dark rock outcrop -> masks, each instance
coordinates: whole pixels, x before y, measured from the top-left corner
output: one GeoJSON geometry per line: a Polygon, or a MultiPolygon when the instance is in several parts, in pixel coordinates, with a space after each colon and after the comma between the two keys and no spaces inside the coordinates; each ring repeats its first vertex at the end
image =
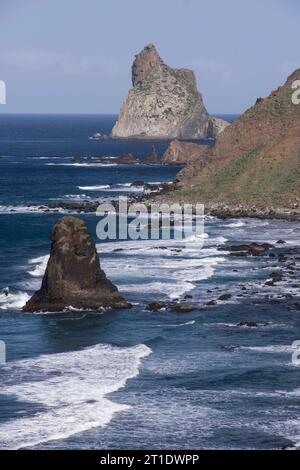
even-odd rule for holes
{"type": "Polygon", "coordinates": [[[166,303],[162,301],[157,301],[159,302],[153,302],[149,304],[146,308],[146,310],[153,312],[157,312],[162,310],[165,309],[166,309],[167,305],[166,303]]]}
{"type": "Polygon", "coordinates": [[[265,243],[261,244],[257,243],[250,243],[252,244],[239,245],[235,245],[224,247],[219,250],[224,251],[229,251],[232,257],[233,256],[246,256],[250,255],[255,256],[260,256],[265,254],[273,247],[271,244],[265,243]]]}
{"type": "Polygon", "coordinates": [[[188,313],[192,312],[196,310],[196,306],[191,304],[177,303],[171,306],[171,310],[172,312],[181,313],[188,313]]]}
{"type": "Polygon", "coordinates": [[[62,311],[68,308],[97,310],[102,307],[107,308],[116,308],[125,309],[131,306],[119,293],[117,288],[107,278],[104,272],[100,267],[100,263],[94,242],[83,220],[75,217],[64,217],[54,227],[51,238],[52,242],[50,256],[40,290],[36,292],[23,308],[24,312],[49,311],[62,311]]]}
{"type": "Polygon", "coordinates": [[[180,165],[188,163],[194,161],[200,164],[201,159],[205,156],[209,147],[206,145],[201,145],[189,142],[183,142],[176,139],[169,144],[167,149],[162,158],[161,163],[167,165],[180,165]]]}
{"type": "Polygon", "coordinates": [[[153,144],[152,149],[152,153],[144,159],[143,163],[148,164],[159,164],[160,162],[158,158],[158,155],[155,147],[153,144]]]}
{"type": "Polygon", "coordinates": [[[119,164],[132,164],[139,163],[139,160],[135,158],[133,154],[132,153],[128,153],[128,154],[121,156],[113,160],[115,161],[112,162],[119,164]]]}
{"type": "Polygon", "coordinates": [[[257,328],[258,326],[259,325],[255,322],[251,321],[243,321],[238,324],[239,327],[248,328],[257,328]]]}
{"type": "Polygon", "coordinates": [[[232,298],[232,294],[226,293],[222,295],[221,295],[218,300],[223,301],[227,301],[231,299],[232,298]]]}

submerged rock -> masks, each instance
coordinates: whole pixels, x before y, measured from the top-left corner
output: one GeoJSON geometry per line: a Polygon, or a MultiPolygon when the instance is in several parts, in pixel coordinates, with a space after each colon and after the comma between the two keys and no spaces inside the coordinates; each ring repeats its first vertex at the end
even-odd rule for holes
{"type": "Polygon", "coordinates": [[[226,294],[221,295],[218,300],[222,301],[226,301],[232,298],[232,295],[228,293],[224,293],[226,294]]]}
{"type": "Polygon", "coordinates": [[[145,158],[143,162],[145,164],[158,164],[160,163],[156,149],[154,145],[152,147],[152,151],[150,155],[145,158]]]}
{"type": "Polygon", "coordinates": [[[40,290],[36,292],[23,308],[24,312],[49,311],[62,311],[68,308],[97,310],[102,307],[107,308],[118,308],[123,309],[132,307],[120,294],[117,288],[107,278],[101,267],[95,244],[88,230],[84,221],[78,218],[68,216],[60,220],[54,227],[51,238],[52,242],[50,256],[40,290]]]}

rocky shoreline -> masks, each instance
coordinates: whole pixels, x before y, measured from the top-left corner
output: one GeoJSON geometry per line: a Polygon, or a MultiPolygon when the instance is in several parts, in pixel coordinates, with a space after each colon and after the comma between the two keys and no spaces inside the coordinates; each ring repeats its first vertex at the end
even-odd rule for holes
{"type": "MultiPolygon", "coordinates": [[[[233,219],[246,218],[271,219],[294,221],[300,221],[300,209],[281,207],[263,207],[251,205],[204,204],[205,215],[212,216],[222,219],[235,218],[233,219]]],[[[145,185],[146,190],[150,191],[150,195],[146,195],[139,196],[129,193],[128,203],[140,202],[145,204],[150,208],[150,204],[177,203],[183,204],[191,201],[178,201],[170,196],[170,188],[175,187],[176,183],[164,183],[161,185],[145,185]],[[162,195],[166,196],[162,199],[160,199],[162,195]]],[[[57,204],[41,205],[34,206],[32,205],[24,206],[33,212],[48,213],[59,213],[62,211],[73,213],[95,213],[98,207],[104,200],[95,201],[69,202],[61,202],[57,204]]],[[[113,199],[109,202],[118,210],[118,199],[113,199]]],[[[17,213],[13,206],[7,213],[17,213]]]]}
{"type": "MultiPolygon", "coordinates": [[[[227,256],[246,258],[256,258],[265,261],[268,270],[264,278],[258,279],[253,283],[249,282],[240,282],[238,285],[238,293],[218,287],[215,287],[207,290],[207,296],[201,304],[195,302],[191,294],[186,295],[182,300],[175,299],[171,302],[160,300],[151,303],[145,307],[146,311],[155,314],[165,311],[172,313],[182,313],[186,314],[199,311],[209,311],[221,305],[235,301],[235,299],[243,300],[251,299],[253,304],[268,303],[272,305],[280,304],[285,301],[289,303],[288,310],[295,311],[300,311],[299,297],[297,294],[300,288],[300,284],[298,278],[300,270],[300,252],[299,248],[292,248],[287,246],[285,240],[278,240],[276,244],[272,245],[267,243],[262,244],[254,242],[242,245],[228,245],[219,248],[219,252],[228,252],[227,256]],[[258,299],[255,295],[260,292],[263,287],[265,294],[263,298],[258,299]],[[289,289],[282,287],[288,282],[289,289]]],[[[249,319],[249,321],[244,320],[236,324],[237,327],[246,328],[269,327],[268,323],[259,323],[249,319]]],[[[253,269],[261,269],[259,266],[253,269]]]]}

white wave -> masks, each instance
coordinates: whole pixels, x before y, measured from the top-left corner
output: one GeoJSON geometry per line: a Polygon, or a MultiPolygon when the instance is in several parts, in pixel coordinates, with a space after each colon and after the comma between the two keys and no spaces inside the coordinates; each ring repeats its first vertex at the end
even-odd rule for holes
{"type": "Polygon", "coordinates": [[[266,353],[288,353],[292,354],[294,350],[293,351],[292,345],[270,345],[268,346],[255,346],[249,347],[251,346],[245,347],[246,346],[240,348],[242,349],[250,350],[252,351],[266,353]]]}
{"type": "Polygon", "coordinates": [[[28,271],[29,274],[34,277],[41,277],[43,276],[46,269],[47,264],[49,259],[49,255],[45,255],[37,258],[32,258],[34,259],[29,260],[29,264],[35,265],[34,268],[28,271]]]}
{"type": "Polygon", "coordinates": [[[218,236],[220,237],[210,238],[207,241],[207,243],[210,245],[221,245],[225,244],[228,240],[228,239],[222,236],[218,236]]]}
{"type": "Polygon", "coordinates": [[[0,214],[14,214],[19,213],[17,214],[36,213],[45,213],[46,210],[48,212],[46,213],[52,212],[56,212],[62,213],[69,212],[59,207],[49,208],[46,206],[41,205],[37,206],[16,206],[10,205],[6,206],[4,205],[0,205],[0,214]]]}
{"type": "Polygon", "coordinates": [[[110,189],[110,185],[97,185],[93,186],[78,186],[78,189],[82,190],[93,191],[108,189],[110,189]]]}
{"type": "MultiPolygon", "coordinates": [[[[253,331],[254,332],[259,328],[269,329],[276,328],[290,328],[293,326],[282,323],[277,323],[267,322],[265,323],[257,323],[257,327],[255,328],[248,328],[249,331],[253,331]]],[[[234,323],[219,322],[215,323],[205,323],[204,326],[207,327],[213,327],[217,328],[219,327],[224,328],[222,327],[229,328],[240,328],[242,327],[238,324],[240,323],[234,323]]],[[[247,328],[246,325],[245,328],[247,328]]],[[[246,348],[249,349],[251,348],[246,348]]]]}
{"type": "Polygon", "coordinates": [[[68,194],[63,196],[61,196],[63,197],[58,199],[64,199],[64,198],[68,199],[75,200],[90,199],[90,197],[85,194],[68,194]]]}
{"type": "Polygon", "coordinates": [[[26,157],[29,159],[47,160],[61,160],[59,159],[64,160],[70,159],[73,157],[66,157],[50,156],[46,157],[40,156],[36,156],[34,157],[26,157]]]}
{"type": "Polygon", "coordinates": [[[237,324],[229,323],[217,322],[219,323],[206,323],[202,326],[208,327],[223,328],[232,328],[237,327],[237,324]]]}
{"type": "Polygon", "coordinates": [[[15,395],[19,401],[38,405],[42,410],[33,415],[17,418],[1,424],[0,433],[0,444],[2,449],[16,449],[33,446],[52,440],[65,439],[72,435],[97,427],[102,427],[108,424],[116,412],[128,410],[128,405],[119,404],[107,399],[106,395],[124,387],[128,379],[138,376],[142,359],[151,354],[151,349],[142,344],[134,347],[122,348],[100,344],[78,351],[46,355],[35,358],[8,363],[3,366],[3,371],[7,373],[9,383],[0,387],[0,394],[15,395]],[[14,377],[19,383],[10,385],[14,377]]]}
{"type": "Polygon", "coordinates": [[[238,228],[242,227],[246,225],[246,223],[240,220],[238,220],[238,221],[230,223],[226,225],[224,225],[224,227],[233,228],[238,228]]]}
{"type": "Polygon", "coordinates": [[[170,283],[156,281],[158,282],[146,282],[142,284],[128,284],[122,285],[122,293],[130,292],[134,292],[155,294],[166,295],[172,300],[180,297],[186,293],[194,289],[195,285],[190,282],[170,283]]]}
{"type": "Polygon", "coordinates": [[[0,310],[20,310],[26,303],[29,299],[30,297],[26,292],[18,291],[19,292],[12,293],[12,292],[7,295],[9,296],[0,295],[0,310]]]}
{"type": "Polygon", "coordinates": [[[166,326],[169,328],[170,327],[175,327],[173,328],[184,326],[188,326],[193,325],[197,322],[195,320],[191,320],[193,321],[190,321],[183,323],[171,325],[163,325],[166,326]]]}
{"type": "Polygon", "coordinates": [[[95,163],[97,162],[91,163],[81,163],[75,162],[77,163],[48,163],[45,165],[52,166],[62,166],[81,167],[91,168],[94,167],[110,167],[119,165],[116,163],[95,163]]]}

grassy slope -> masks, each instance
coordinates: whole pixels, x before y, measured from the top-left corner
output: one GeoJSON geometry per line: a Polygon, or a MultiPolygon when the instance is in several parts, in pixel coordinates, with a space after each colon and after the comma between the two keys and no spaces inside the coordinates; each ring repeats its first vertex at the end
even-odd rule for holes
{"type": "Polygon", "coordinates": [[[300,69],[289,77],[285,85],[274,92],[266,99],[260,100],[232,125],[221,134],[214,148],[210,152],[210,163],[202,170],[195,161],[186,167],[180,175],[181,189],[177,192],[178,196],[205,202],[248,203],[260,205],[271,204],[286,206],[294,205],[300,197],[300,105],[294,105],[291,100],[292,92],[291,85],[294,80],[300,79],[300,69]]]}

